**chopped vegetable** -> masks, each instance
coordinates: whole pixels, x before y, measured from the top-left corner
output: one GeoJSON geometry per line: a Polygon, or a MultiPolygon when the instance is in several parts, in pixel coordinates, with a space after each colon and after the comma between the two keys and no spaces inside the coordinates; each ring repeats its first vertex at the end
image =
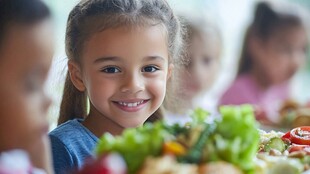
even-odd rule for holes
{"type": "Polygon", "coordinates": [[[172,141],[170,142],[165,142],[163,146],[163,150],[164,154],[182,155],[184,155],[186,153],[185,149],[181,144],[177,142],[172,141]]]}
{"type": "Polygon", "coordinates": [[[292,143],[303,145],[310,145],[310,126],[302,126],[304,127],[299,127],[292,130],[291,129],[290,135],[290,139],[292,143]]]}
{"type": "Polygon", "coordinates": [[[272,138],[266,145],[265,144],[264,151],[268,152],[272,149],[275,149],[281,152],[284,152],[286,149],[286,145],[281,138],[276,137],[272,138]]]}
{"type": "Polygon", "coordinates": [[[294,144],[290,146],[288,150],[289,150],[290,153],[299,151],[303,151],[307,154],[310,155],[310,146],[308,145],[300,145],[294,144]]]}
{"type": "Polygon", "coordinates": [[[201,153],[210,136],[214,131],[215,129],[215,125],[207,124],[206,123],[204,129],[200,135],[200,136],[197,141],[194,145],[185,156],[180,157],[179,160],[180,162],[191,163],[196,163],[198,164],[202,162],[202,153],[201,153]]]}
{"type": "Polygon", "coordinates": [[[291,135],[289,130],[288,132],[283,135],[282,138],[283,139],[290,139],[291,135]]]}

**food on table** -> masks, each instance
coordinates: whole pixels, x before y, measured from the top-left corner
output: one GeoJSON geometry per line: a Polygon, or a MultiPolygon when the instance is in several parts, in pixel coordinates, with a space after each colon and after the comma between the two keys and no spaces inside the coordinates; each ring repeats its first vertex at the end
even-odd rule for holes
{"type": "Polygon", "coordinates": [[[255,166],[253,160],[258,149],[259,137],[257,126],[253,112],[253,108],[249,105],[243,105],[241,106],[221,106],[220,111],[222,116],[221,119],[217,119],[210,123],[205,122],[208,113],[201,109],[197,109],[193,114],[193,121],[183,126],[176,124],[171,126],[161,122],[157,122],[153,124],[146,123],[143,127],[125,130],[121,136],[114,137],[109,134],[103,135],[98,145],[97,154],[100,155],[108,153],[118,153],[123,157],[126,162],[129,174],[133,173],[137,173],[141,174],[146,173],[189,173],[196,174],[209,173],[220,167],[216,172],[226,174],[228,169],[235,173],[253,173],[255,166]]]}
{"type": "Polygon", "coordinates": [[[267,132],[257,129],[257,123],[255,120],[253,108],[249,105],[243,105],[239,106],[224,106],[220,107],[220,111],[221,117],[215,119],[211,122],[207,122],[208,113],[202,109],[198,109],[193,112],[192,121],[182,126],[178,124],[168,125],[161,121],[152,124],[147,122],[143,127],[126,129],[121,136],[113,136],[107,133],[102,136],[97,147],[97,159],[87,164],[82,170],[85,173],[110,174],[113,168],[108,161],[114,154],[114,164],[120,169],[117,174],[122,174],[124,173],[133,174],[224,174],[228,173],[233,174],[300,174],[308,170],[310,165],[310,150],[309,146],[310,132],[310,127],[299,127],[286,133],[276,132],[275,131],[267,132]]]}
{"type": "Polygon", "coordinates": [[[298,127],[291,130],[286,133],[277,132],[273,131],[269,132],[260,131],[260,143],[259,152],[257,158],[257,164],[266,163],[262,165],[260,170],[266,169],[266,166],[270,166],[270,171],[281,173],[281,172],[286,173],[300,173],[310,169],[310,126],[305,126],[301,127],[298,127]]]}

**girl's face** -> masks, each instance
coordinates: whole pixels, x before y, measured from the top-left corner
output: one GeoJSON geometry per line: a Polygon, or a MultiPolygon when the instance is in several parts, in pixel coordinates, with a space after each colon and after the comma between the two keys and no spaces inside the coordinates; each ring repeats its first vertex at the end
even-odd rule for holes
{"type": "Polygon", "coordinates": [[[274,33],[274,34],[271,38],[264,42],[260,42],[259,48],[257,52],[256,51],[257,56],[253,56],[254,58],[254,67],[256,63],[258,68],[259,68],[261,73],[264,74],[269,84],[276,84],[281,83],[287,80],[292,77],[299,68],[305,63],[306,57],[307,44],[308,44],[306,32],[302,27],[291,27],[286,29],[280,30],[274,33]]]}
{"type": "Polygon", "coordinates": [[[75,85],[80,91],[86,91],[90,100],[91,106],[90,114],[97,113],[101,116],[110,119],[114,124],[125,128],[130,127],[135,127],[143,124],[159,107],[163,102],[166,90],[166,83],[173,66],[168,63],[168,50],[166,33],[163,27],[159,26],[151,26],[153,27],[130,28],[122,27],[109,29],[96,33],[85,43],[81,63],[81,68],[78,73],[81,79],[81,83],[75,85]],[[92,111],[94,108],[97,112],[92,111]]]}
{"type": "Polygon", "coordinates": [[[49,125],[47,119],[47,110],[50,104],[50,100],[46,96],[43,89],[44,83],[47,76],[51,61],[53,52],[53,47],[51,25],[47,20],[30,26],[18,25],[14,25],[10,26],[0,47],[0,79],[2,83],[0,86],[0,94],[1,98],[0,107],[0,151],[16,148],[20,148],[32,152],[41,145],[47,133],[49,125]]]}
{"type": "Polygon", "coordinates": [[[219,58],[220,54],[219,43],[215,43],[216,39],[213,39],[210,37],[194,35],[190,44],[189,51],[189,64],[182,68],[181,69],[180,87],[180,91],[182,95],[185,99],[191,100],[195,97],[209,89],[213,83],[217,74],[219,67],[219,58]]]}

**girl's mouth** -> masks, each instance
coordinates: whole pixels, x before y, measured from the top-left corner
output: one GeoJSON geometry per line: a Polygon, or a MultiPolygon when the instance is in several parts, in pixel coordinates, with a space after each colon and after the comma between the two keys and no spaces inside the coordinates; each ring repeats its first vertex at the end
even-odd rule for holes
{"type": "Polygon", "coordinates": [[[136,100],[124,101],[113,101],[114,104],[122,110],[126,112],[136,112],[143,108],[149,100],[148,98],[147,100],[141,99],[134,99],[136,100]]]}

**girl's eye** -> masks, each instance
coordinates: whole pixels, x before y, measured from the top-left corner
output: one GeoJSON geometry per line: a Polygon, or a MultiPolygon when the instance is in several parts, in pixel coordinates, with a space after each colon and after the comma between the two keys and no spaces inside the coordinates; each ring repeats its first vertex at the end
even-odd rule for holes
{"type": "Polygon", "coordinates": [[[143,72],[154,72],[160,69],[154,66],[147,66],[143,68],[142,71],[143,72]]]}
{"type": "Polygon", "coordinates": [[[203,64],[208,65],[211,63],[212,59],[209,57],[204,57],[202,61],[203,61],[203,64]]]}
{"type": "Polygon", "coordinates": [[[108,73],[119,73],[120,71],[118,68],[114,67],[109,67],[102,69],[103,72],[108,73]]]}

